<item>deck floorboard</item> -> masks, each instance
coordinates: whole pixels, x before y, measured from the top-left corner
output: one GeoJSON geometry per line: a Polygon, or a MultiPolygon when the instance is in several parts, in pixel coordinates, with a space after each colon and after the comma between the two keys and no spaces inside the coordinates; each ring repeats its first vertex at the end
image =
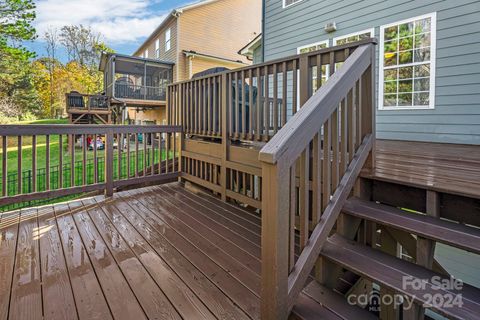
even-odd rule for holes
{"type": "Polygon", "coordinates": [[[480,147],[473,145],[459,145],[436,143],[413,142],[409,141],[377,140],[376,144],[375,169],[362,171],[362,176],[389,182],[404,184],[419,188],[476,198],[480,198],[480,147]]]}
{"type": "Polygon", "coordinates": [[[181,184],[173,183],[120,192],[109,198],[101,196],[5,213],[0,216],[0,319],[224,319],[260,319],[260,220],[251,212],[225,204],[215,198],[185,190],[181,184]]]}

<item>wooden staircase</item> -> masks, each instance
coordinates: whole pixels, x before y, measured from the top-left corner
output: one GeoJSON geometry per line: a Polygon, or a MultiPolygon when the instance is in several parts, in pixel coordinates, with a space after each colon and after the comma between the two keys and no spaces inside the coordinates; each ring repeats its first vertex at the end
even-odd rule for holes
{"type": "MultiPolygon", "coordinates": [[[[346,270],[342,277],[348,277],[352,280],[360,281],[364,279],[392,292],[398,297],[403,296],[405,300],[402,307],[407,308],[408,303],[413,302],[411,310],[403,310],[404,320],[411,316],[415,319],[420,318],[418,306],[423,305],[450,319],[477,319],[480,312],[480,289],[463,283],[460,288],[440,288],[437,283],[448,283],[452,279],[434,260],[434,271],[417,264],[398,258],[382,251],[380,242],[368,245],[355,241],[348,240],[337,233],[328,238],[321,252],[322,257],[346,270]],[[453,302],[450,304],[432,301],[431,297],[441,297],[453,302]],[[422,288],[417,287],[418,283],[424,283],[422,288]],[[418,312],[413,315],[408,312],[418,312]]],[[[352,197],[345,203],[342,212],[352,217],[412,234],[419,237],[453,246],[476,254],[480,254],[480,229],[428,216],[418,213],[414,213],[385,205],[352,197]]],[[[355,296],[350,296],[345,290],[338,292],[342,287],[338,283],[344,282],[339,279],[335,288],[330,290],[313,280],[303,291],[292,311],[293,318],[314,319],[313,315],[325,315],[325,319],[367,319],[378,316],[378,312],[369,312],[355,305],[350,304],[346,301],[355,301],[355,296]]],[[[368,292],[374,295],[379,293],[368,292]]]]}

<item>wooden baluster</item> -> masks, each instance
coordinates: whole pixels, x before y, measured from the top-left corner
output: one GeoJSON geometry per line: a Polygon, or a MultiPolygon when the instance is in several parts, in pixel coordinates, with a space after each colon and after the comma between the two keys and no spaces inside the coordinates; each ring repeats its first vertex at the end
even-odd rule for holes
{"type": "Polygon", "coordinates": [[[143,164],[143,176],[146,176],[147,174],[147,154],[148,148],[147,139],[147,135],[146,133],[142,133],[143,141],[143,158],[142,156],[143,164]]]}
{"type": "Polygon", "coordinates": [[[282,70],[283,74],[282,83],[282,98],[281,117],[281,127],[282,127],[286,124],[287,118],[287,63],[283,61],[282,70]]]}
{"type": "Polygon", "coordinates": [[[34,135],[32,137],[32,169],[31,167],[32,173],[32,188],[31,192],[36,192],[37,188],[36,174],[37,168],[37,137],[38,136],[34,135]]]}
{"type": "Polygon", "coordinates": [[[312,159],[313,163],[312,164],[312,229],[316,226],[320,220],[321,215],[322,211],[321,203],[322,197],[321,199],[322,191],[321,193],[322,179],[321,154],[321,134],[320,132],[315,135],[313,140],[312,159]]]}
{"type": "Polygon", "coordinates": [[[278,112],[278,81],[277,68],[277,64],[274,64],[273,69],[273,107],[273,113],[273,124],[274,133],[275,135],[278,131],[278,117],[279,119],[278,112]]]}
{"type": "Polygon", "coordinates": [[[323,139],[323,163],[322,192],[323,196],[322,201],[322,212],[324,211],[328,204],[330,200],[331,190],[331,162],[330,158],[331,138],[331,120],[329,119],[325,123],[323,129],[324,138],[323,139]]]}
{"type": "Polygon", "coordinates": [[[348,129],[348,160],[349,164],[352,160],[355,152],[355,129],[356,127],[354,103],[354,88],[351,88],[347,95],[347,109],[348,119],[347,123],[348,129]]]}
{"type": "Polygon", "coordinates": [[[22,186],[22,148],[22,136],[18,136],[17,145],[17,180],[18,178],[17,185],[17,193],[19,194],[23,193],[22,186]]]}
{"type": "Polygon", "coordinates": [[[202,107],[202,133],[204,136],[207,132],[207,126],[206,122],[207,118],[207,82],[208,78],[201,80],[202,101],[201,105],[202,107]]]}
{"type": "Polygon", "coordinates": [[[320,54],[318,54],[316,58],[316,71],[317,75],[316,88],[314,89],[318,90],[322,85],[322,74],[323,76],[322,67],[322,55],[320,54]]]}
{"type": "MultiPolygon", "coordinates": [[[[117,171],[118,169],[118,174],[117,179],[120,180],[121,180],[122,176],[122,139],[123,135],[120,133],[118,133],[117,136],[117,148],[118,166],[117,171]]],[[[174,101],[170,100],[171,101],[173,102],[174,101]]],[[[172,116],[173,118],[173,115],[172,116]]]]}
{"type": "Polygon", "coordinates": [[[70,155],[71,156],[70,163],[70,187],[74,187],[75,185],[75,135],[71,134],[73,135],[70,135],[70,139],[71,143],[70,148],[71,146],[70,155]]]}
{"type": "Polygon", "coordinates": [[[46,135],[45,140],[46,138],[46,148],[45,155],[46,153],[45,159],[46,163],[45,172],[45,189],[46,191],[50,190],[50,135],[46,135]]]}
{"type": "Polygon", "coordinates": [[[341,176],[343,177],[348,167],[348,126],[347,128],[348,122],[347,97],[346,99],[346,97],[342,100],[341,107],[341,133],[341,144],[342,148],[341,153],[342,157],[341,162],[342,166],[341,167],[341,176]]]}
{"type": "Polygon", "coordinates": [[[289,201],[290,205],[289,206],[289,271],[293,270],[295,263],[295,230],[297,211],[297,201],[296,178],[296,162],[294,162],[289,171],[290,178],[289,185],[290,183],[289,201]]]}
{"type": "Polygon", "coordinates": [[[59,163],[58,178],[59,184],[58,188],[61,189],[63,188],[63,137],[60,133],[59,138],[59,163]]]}
{"type": "Polygon", "coordinates": [[[247,124],[246,126],[247,121],[246,112],[247,114],[246,107],[246,100],[245,81],[245,72],[246,71],[242,70],[241,75],[241,81],[242,89],[241,91],[242,95],[240,99],[241,99],[242,103],[242,122],[241,129],[242,127],[241,135],[242,139],[246,139],[247,129],[247,124]]]}
{"type": "Polygon", "coordinates": [[[248,76],[249,78],[249,95],[248,106],[249,110],[248,115],[249,113],[248,126],[248,138],[249,140],[253,140],[253,126],[254,120],[253,114],[254,110],[253,93],[253,69],[251,68],[250,67],[248,76]]]}
{"type": "Polygon", "coordinates": [[[215,79],[210,77],[208,78],[207,79],[206,87],[207,93],[207,110],[206,117],[205,121],[207,130],[206,134],[210,136],[211,135],[212,135],[211,121],[212,117],[212,105],[211,107],[212,99],[211,93],[212,91],[212,80],[215,79]]]}
{"type": "Polygon", "coordinates": [[[86,139],[87,137],[86,135],[82,135],[82,185],[86,185],[87,183],[87,143],[86,139]]]}
{"type": "Polygon", "coordinates": [[[135,177],[138,177],[139,169],[139,157],[138,159],[139,149],[138,132],[134,132],[135,138],[135,177]]]}
{"type": "Polygon", "coordinates": [[[255,131],[256,140],[260,140],[261,138],[261,113],[262,115],[261,108],[261,97],[262,93],[261,82],[261,70],[260,68],[256,68],[257,82],[257,99],[255,111],[256,113],[256,133],[255,131]]]}
{"type": "Polygon", "coordinates": [[[98,182],[98,163],[97,144],[96,142],[97,138],[97,134],[94,134],[92,139],[93,143],[93,153],[94,171],[94,183],[97,184],[98,182]]]}
{"type": "Polygon", "coordinates": [[[235,97],[235,101],[232,115],[235,117],[235,128],[233,131],[234,133],[234,137],[237,138],[239,137],[239,124],[240,120],[239,93],[239,91],[238,72],[234,72],[234,79],[235,97]]]}
{"type": "Polygon", "coordinates": [[[150,164],[150,174],[153,175],[155,174],[155,142],[154,144],[155,137],[155,133],[151,133],[149,134],[151,143],[150,148],[151,163],[150,164]]]}
{"type": "Polygon", "coordinates": [[[199,130],[198,126],[199,108],[198,86],[198,81],[195,80],[193,83],[194,87],[193,89],[194,91],[193,98],[194,96],[193,107],[193,113],[194,117],[193,132],[196,134],[198,134],[199,130]]]}
{"type": "Polygon", "coordinates": [[[355,85],[355,100],[356,120],[356,148],[361,145],[362,139],[362,115],[360,101],[361,92],[360,91],[360,81],[357,81],[355,85]]]}
{"type": "Polygon", "coordinates": [[[211,134],[214,135],[219,135],[221,130],[217,127],[220,121],[220,115],[218,105],[217,93],[218,77],[214,77],[213,80],[212,87],[213,85],[212,92],[212,114],[210,118],[211,124],[210,123],[211,129],[211,134]]]}
{"type": "Polygon", "coordinates": [[[7,182],[8,170],[8,164],[7,166],[8,158],[8,140],[7,136],[2,136],[2,195],[3,197],[7,196],[8,188],[7,182]]]}
{"type": "Polygon", "coordinates": [[[104,162],[105,170],[105,197],[109,197],[113,196],[113,173],[114,167],[113,169],[114,152],[113,148],[114,140],[114,134],[112,130],[108,130],[106,134],[105,158],[104,162]]]}
{"type": "Polygon", "coordinates": [[[299,204],[300,226],[300,246],[302,250],[308,242],[309,236],[309,180],[309,158],[310,160],[309,151],[309,146],[302,152],[300,159],[300,174],[299,197],[299,204]]]}
{"type": "Polygon", "coordinates": [[[331,117],[332,121],[332,178],[332,193],[336,190],[340,180],[339,173],[339,118],[338,105],[331,117]]]}
{"type": "Polygon", "coordinates": [[[173,172],[179,171],[178,170],[178,168],[175,163],[176,162],[175,159],[177,158],[176,153],[176,142],[177,144],[176,136],[176,132],[172,133],[173,141],[173,172]]]}
{"type": "Polygon", "coordinates": [[[293,60],[292,77],[292,114],[295,114],[297,111],[297,78],[298,74],[297,65],[297,59],[293,60]]]}
{"type": "Polygon", "coordinates": [[[264,71],[265,72],[264,77],[264,84],[265,82],[264,89],[264,123],[263,138],[266,142],[267,141],[269,137],[270,121],[270,117],[269,119],[270,114],[269,109],[270,109],[269,102],[269,75],[268,66],[265,66],[264,71]]]}
{"type": "Polygon", "coordinates": [[[158,165],[158,174],[162,174],[162,134],[160,131],[158,134],[158,158],[159,156],[158,165]]]}
{"type": "Polygon", "coordinates": [[[166,150],[165,173],[169,173],[170,172],[169,168],[170,152],[170,137],[169,133],[165,133],[166,139],[165,144],[166,150]]]}

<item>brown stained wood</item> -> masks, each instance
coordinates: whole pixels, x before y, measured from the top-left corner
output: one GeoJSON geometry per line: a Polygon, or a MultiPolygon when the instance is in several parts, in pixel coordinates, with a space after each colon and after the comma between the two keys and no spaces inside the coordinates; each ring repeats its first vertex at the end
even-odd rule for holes
{"type": "Polygon", "coordinates": [[[22,209],[20,213],[20,223],[18,231],[18,237],[15,260],[15,264],[10,302],[9,319],[43,319],[42,308],[41,277],[40,262],[38,225],[36,208],[31,209],[22,209]]]}
{"type": "Polygon", "coordinates": [[[7,136],[2,136],[2,196],[7,196],[7,170],[8,154],[8,150],[7,146],[8,146],[7,140],[7,136]]]}
{"type": "Polygon", "coordinates": [[[78,318],[71,284],[60,239],[58,227],[56,223],[53,206],[46,206],[38,209],[38,229],[34,234],[39,240],[42,281],[42,290],[43,310],[45,318],[52,319],[76,319],[78,318]],[[58,309],[58,305],[63,306],[58,309]]]}
{"type": "Polygon", "coordinates": [[[17,138],[17,194],[23,194],[22,185],[23,180],[22,175],[23,174],[22,167],[22,160],[23,152],[22,154],[23,149],[22,144],[22,136],[19,135],[17,138]]]}
{"type": "Polygon", "coordinates": [[[68,271],[78,314],[80,319],[113,319],[97,278],[87,253],[74,222],[73,218],[70,214],[70,207],[66,204],[59,204],[54,206],[54,212],[59,233],[59,241],[62,246],[66,264],[68,271]]]}
{"type": "Polygon", "coordinates": [[[32,165],[31,170],[32,168],[32,191],[36,193],[37,187],[37,136],[35,135],[33,136],[32,137],[32,155],[31,153],[32,158],[31,159],[32,165]]]}
{"type": "Polygon", "coordinates": [[[85,208],[82,203],[69,203],[70,210],[74,211],[73,216],[75,225],[79,233],[97,277],[114,318],[123,319],[145,319],[147,318],[138,301],[134,295],[119,267],[113,258],[107,246],[100,236],[94,224],[88,215],[85,208]]]}
{"type": "Polygon", "coordinates": [[[454,306],[446,308],[442,308],[443,305],[433,305],[432,309],[449,318],[471,319],[475,319],[480,311],[480,304],[478,304],[479,289],[464,283],[461,291],[438,287],[429,280],[437,276],[441,279],[449,279],[439,274],[414,264],[355,242],[348,241],[335,234],[327,242],[322,252],[322,256],[354,272],[396,292],[399,291],[422,304],[426,302],[425,297],[432,295],[450,295],[454,297],[458,294],[462,294],[462,307],[454,306]],[[425,288],[415,288],[403,285],[403,277],[410,276],[417,279],[423,283],[425,288]]]}
{"type": "MultiPolygon", "coordinates": [[[[164,202],[154,201],[155,197],[142,197],[146,200],[141,202],[145,207],[149,208],[152,212],[157,208],[155,212],[159,217],[168,224],[180,234],[192,245],[202,252],[223,269],[234,277],[252,292],[258,296],[260,291],[260,278],[258,273],[248,268],[247,264],[251,267],[257,264],[257,259],[247,256],[247,259],[234,259],[240,255],[234,253],[234,251],[240,251],[240,248],[229,245],[228,240],[225,239],[218,241],[218,237],[212,236],[213,229],[203,228],[197,224],[191,224],[191,219],[185,219],[178,217],[184,224],[178,222],[165,215],[168,212],[176,212],[180,210],[184,210],[184,206],[179,206],[167,200],[164,202]],[[226,250],[227,246],[231,250],[226,250]]],[[[160,192],[161,197],[168,200],[169,196],[160,192]]]]}
{"type": "Polygon", "coordinates": [[[296,320],[322,319],[325,320],[341,320],[345,319],[328,310],[317,302],[305,294],[301,293],[298,297],[289,319],[296,320]]]}
{"type": "Polygon", "coordinates": [[[190,200],[187,196],[166,187],[161,189],[166,192],[169,196],[183,203],[182,209],[185,210],[187,206],[193,210],[200,209],[195,217],[199,222],[203,222],[208,225],[214,226],[214,230],[219,234],[225,237],[235,243],[240,247],[255,255],[260,254],[260,243],[261,239],[259,235],[247,229],[233,221],[225,217],[225,215],[218,214],[214,208],[208,208],[210,207],[200,205],[194,201],[190,200]]]}
{"type": "Polygon", "coordinates": [[[183,237],[169,228],[159,219],[157,215],[144,206],[134,207],[135,212],[143,218],[172,245],[187,259],[211,281],[241,308],[245,312],[251,317],[258,318],[259,312],[259,300],[255,295],[212,261],[207,256],[200,252],[193,246],[187,242],[183,237]]]}
{"type": "Polygon", "coordinates": [[[124,240],[93,199],[88,199],[81,201],[86,209],[88,216],[83,216],[87,219],[91,219],[100,237],[99,240],[103,240],[116,263],[118,265],[146,315],[150,319],[154,318],[165,319],[180,319],[180,316],[171,304],[167,298],[131,250],[130,245],[124,240]]]}
{"type": "Polygon", "coordinates": [[[309,158],[310,160],[309,151],[309,147],[302,152],[300,159],[300,166],[299,173],[300,177],[299,198],[299,204],[300,226],[300,249],[303,249],[307,243],[309,239],[309,221],[310,223],[309,214],[309,158]]]}
{"type": "Polygon", "coordinates": [[[19,228],[20,210],[14,211],[0,214],[0,319],[8,319],[9,305],[16,255],[16,251],[19,228]]]}
{"type": "MultiPolygon", "coordinates": [[[[226,254],[236,259],[239,263],[244,265],[249,269],[258,274],[260,271],[260,265],[259,256],[243,247],[239,246],[228,238],[223,236],[217,232],[214,226],[210,225],[208,220],[204,220],[205,223],[201,223],[195,218],[200,212],[190,208],[185,208],[185,206],[178,206],[177,201],[169,201],[165,204],[169,207],[165,209],[158,200],[158,197],[150,196],[146,193],[145,201],[141,201],[142,205],[152,210],[159,207],[158,214],[162,213],[166,210],[167,212],[172,210],[176,212],[181,209],[185,214],[178,213],[173,217],[162,215],[162,219],[166,220],[174,228],[183,230],[182,234],[191,233],[190,229],[194,230],[200,235],[205,238],[216,246],[226,254]],[[181,220],[182,224],[178,224],[177,220],[181,220]],[[184,229],[186,225],[189,229],[184,229]]],[[[163,197],[172,199],[170,195],[160,192],[163,197]]],[[[255,275],[250,275],[254,278],[255,278],[255,275]]],[[[232,268],[235,270],[238,268],[232,268]]]]}
{"type": "Polygon", "coordinates": [[[213,316],[207,308],[189,288],[183,281],[154,250],[141,234],[137,232],[134,228],[122,214],[116,206],[116,201],[109,200],[105,202],[95,199],[102,209],[104,213],[125,241],[135,244],[130,246],[136,257],[148,271],[157,284],[165,294],[174,304],[180,315],[185,319],[200,318],[204,319],[213,318],[213,316]]]}
{"type": "Polygon", "coordinates": [[[156,252],[178,275],[182,279],[188,279],[185,283],[199,298],[209,309],[215,315],[218,317],[245,319],[248,317],[236,307],[226,295],[219,289],[203,274],[162,236],[162,225],[150,215],[147,209],[143,208],[136,208],[131,206],[132,201],[126,206],[131,210],[120,210],[123,216],[132,224],[136,231],[142,234],[147,242],[154,248],[156,252]]]}

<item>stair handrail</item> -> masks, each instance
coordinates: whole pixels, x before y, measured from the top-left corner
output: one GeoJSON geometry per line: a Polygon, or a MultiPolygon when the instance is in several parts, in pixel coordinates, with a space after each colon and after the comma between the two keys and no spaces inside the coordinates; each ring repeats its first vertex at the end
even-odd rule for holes
{"type": "Polygon", "coordinates": [[[314,266],[323,245],[337,218],[344,203],[369,155],[373,151],[374,137],[375,101],[374,97],[375,41],[359,47],[348,57],[343,65],[330,78],[301,108],[260,151],[259,159],[262,163],[263,186],[262,217],[262,319],[286,319],[314,266]],[[295,232],[299,229],[301,254],[295,264],[295,232]],[[321,161],[322,148],[328,161],[321,161]],[[310,168],[312,168],[312,183],[310,183],[310,168]],[[312,202],[312,210],[310,215],[309,206],[312,202]],[[310,159],[311,148],[314,156],[310,159]]]}

